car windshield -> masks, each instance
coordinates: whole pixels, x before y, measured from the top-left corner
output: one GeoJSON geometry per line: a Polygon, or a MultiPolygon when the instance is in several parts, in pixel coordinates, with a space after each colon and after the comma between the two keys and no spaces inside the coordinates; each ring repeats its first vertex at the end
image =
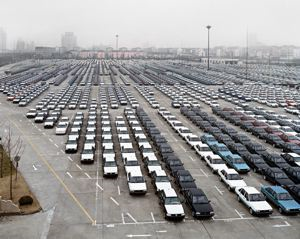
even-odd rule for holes
{"type": "Polygon", "coordinates": [[[134,152],[133,148],[124,148],[120,151],[122,151],[122,153],[134,153],[134,152]]]}
{"type": "Polygon", "coordinates": [[[278,163],[285,163],[285,160],[279,156],[276,156],[274,159],[275,162],[278,163]]]}
{"type": "Polygon", "coordinates": [[[293,157],[294,161],[296,162],[300,162],[300,157],[293,157]]]}
{"type": "Polygon", "coordinates": [[[111,139],[104,139],[103,138],[102,143],[113,143],[111,139]]]}
{"type": "Polygon", "coordinates": [[[144,153],[153,153],[153,152],[152,148],[143,148],[142,151],[144,153]]]}
{"type": "Polygon", "coordinates": [[[168,177],[166,176],[159,176],[157,177],[156,178],[156,182],[169,182],[170,181],[168,177]]]}
{"type": "Polygon", "coordinates": [[[132,183],[144,183],[144,178],[141,176],[134,176],[129,178],[131,179],[129,180],[131,184],[132,183]]]}
{"type": "Polygon", "coordinates": [[[249,197],[249,201],[265,201],[265,200],[264,196],[260,193],[256,193],[258,194],[250,194],[249,197]]]}
{"type": "Polygon", "coordinates": [[[192,199],[193,203],[194,204],[204,204],[208,203],[208,200],[206,196],[202,195],[200,196],[193,196],[193,201],[192,199]]]}
{"type": "Polygon", "coordinates": [[[183,176],[179,176],[181,177],[179,178],[181,182],[191,182],[195,180],[191,177],[193,176],[187,175],[181,175],[183,176]]]}
{"type": "Polygon", "coordinates": [[[291,194],[285,193],[279,193],[277,196],[278,200],[293,200],[293,198],[289,195],[291,194]]]}
{"type": "Polygon", "coordinates": [[[241,159],[243,158],[238,158],[240,157],[236,158],[232,158],[232,163],[239,164],[243,163],[245,162],[241,159]]]}
{"type": "Polygon", "coordinates": [[[200,139],[197,137],[191,137],[190,136],[189,141],[194,142],[200,142],[200,139]]]}
{"type": "Polygon", "coordinates": [[[284,173],[280,172],[279,173],[275,173],[275,178],[280,179],[284,179],[288,178],[284,173]]]}
{"type": "Polygon", "coordinates": [[[114,150],[112,149],[104,149],[103,154],[114,154],[114,150]]]}
{"type": "Polygon", "coordinates": [[[146,163],[150,166],[159,166],[160,165],[159,161],[155,160],[150,160],[146,163]]]}
{"type": "Polygon", "coordinates": [[[138,161],[134,160],[130,161],[128,161],[126,162],[126,166],[138,166],[139,165],[138,161]]]}
{"type": "Polygon", "coordinates": [[[222,159],[218,158],[214,159],[212,159],[211,162],[213,164],[224,164],[224,161],[222,159]]]}
{"type": "Polygon", "coordinates": [[[286,139],[291,140],[299,140],[299,138],[295,136],[290,135],[286,137],[288,138],[286,139]]]}
{"type": "Polygon", "coordinates": [[[114,161],[110,161],[112,162],[105,162],[105,165],[103,166],[108,167],[116,167],[116,162],[114,161]]]}
{"type": "Polygon", "coordinates": [[[228,174],[227,178],[229,179],[227,180],[241,180],[241,178],[239,174],[228,174]]]}
{"type": "Polygon", "coordinates": [[[168,205],[172,204],[173,205],[181,204],[181,203],[178,197],[167,197],[165,200],[165,204],[168,205]]]}

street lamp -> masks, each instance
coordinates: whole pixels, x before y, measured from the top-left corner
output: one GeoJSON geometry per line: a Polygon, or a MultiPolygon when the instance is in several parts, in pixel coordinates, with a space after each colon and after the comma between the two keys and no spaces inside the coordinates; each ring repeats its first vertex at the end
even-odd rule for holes
{"type": "Polygon", "coordinates": [[[118,58],[118,39],[119,35],[117,33],[116,38],[116,49],[117,53],[116,51],[117,55],[117,60],[118,58]]]}
{"type": "Polygon", "coordinates": [[[210,45],[209,46],[210,42],[210,34],[209,36],[210,31],[209,31],[211,27],[212,26],[208,25],[206,27],[208,30],[208,60],[207,64],[208,62],[207,66],[207,70],[209,70],[209,61],[210,57],[209,53],[210,45]]]}

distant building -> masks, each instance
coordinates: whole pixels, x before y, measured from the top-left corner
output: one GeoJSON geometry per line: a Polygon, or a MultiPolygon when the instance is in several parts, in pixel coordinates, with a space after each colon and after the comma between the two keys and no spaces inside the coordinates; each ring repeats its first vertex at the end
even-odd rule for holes
{"type": "MultiPolygon", "coordinates": [[[[218,58],[210,58],[209,60],[210,64],[238,64],[239,60],[238,59],[234,59],[218,58]]],[[[207,63],[208,62],[208,58],[201,58],[201,62],[203,63],[207,63]]]]}
{"type": "Polygon", "coordinates": [[[42,46],[39,46],[35,47],[35,54],[39,57],[45,57],[43,58],[51,57],[56,51],[57,50],[53,47],[46,47],[42,46]]]}
{"type": "Polygon", "coordinates": [[[25,41],[21,40],[22,39],[18,39],[16,45],[16,51],[19,52],[24,52],[25,50],[25,41]]]}
{"type": "Polygon", "coordinates": [[[73,32],[65,32],[62,36],[61,40],[61,44],[63,51],[71,51],[76,49],[77,45],[77,38],[74,34],[73,32]]]}
{"type": "Polygon", "coordinates": [[[1,27],[0,29],[0,53],[2,53],[6,51],[6,40],[7,38],[6,33],[1,27]]]}

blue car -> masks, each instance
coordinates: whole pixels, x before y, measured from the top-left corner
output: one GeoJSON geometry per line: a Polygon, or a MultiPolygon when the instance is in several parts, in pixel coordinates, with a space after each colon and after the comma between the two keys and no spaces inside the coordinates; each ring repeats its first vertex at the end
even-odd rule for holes
{"type": "Polygon", "coordinates": [[[202,135],[200,139],[201,139],[202,142],[210,146],[211,145],[216,144],[214,143],[218,143],[218,142],[213,135],[209,134],[205,134],[203,135],[202,135]]]}
{"type": "Polygon", "coordinates": [[[220,143],[216,143],[218,144],[215,144],[211,146],[210,147],[214,153],[219,155],[224,161],[226,157],[230,155],[233,155],[230,150],[225,146],[227,145],[220,143]]]}
{"type": "Polygon", "coordinates": [[[280,213],[292,214],[296,214],[300,212],[300,204],[296,201],[293,198],[288,192],[288,191],[283,188],[280,186],[262,186],[261,188],[261,192],[265,195],[267,199],[278,207],[280,213]]]}
{"type": "Polygon", "coordinates": [[[248,173],[250,170],[249,166],[246,163],[239,155],[235,154],[233,154],[226,156],[224,159],[230,167],[234,168],[237,172],[242,173],[248,173]]]}

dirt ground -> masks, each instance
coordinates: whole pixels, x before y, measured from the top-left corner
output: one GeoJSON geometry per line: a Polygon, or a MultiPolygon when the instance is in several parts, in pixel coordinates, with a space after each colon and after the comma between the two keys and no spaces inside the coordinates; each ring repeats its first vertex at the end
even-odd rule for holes
{"type": "MultiPolygon", "coordinates": [[[[20,207],[21,213],[22,214],[31,214],[37,212],[41,210],[39,203],[36,198],[30,190],[25,180],[22,176],[20,172],[18,172],[17,179],[16,181],[16,171],[14,166],[13,169],[12,191],[12,193],[13,199],[12,197],[12,201],[16,204],[19,205],[19,199],[23,196],[28,195],[32,197],[34,202],[30,205],[22,206],[20,207]]],[[[0,178],[0,196],[5,200],[9,200],[10,198],[9,184],[10,180],[10,162],[7,156],[7,155],[4,154],[3,167],[3,178],[0,178]]],[[[0,158],[1,160],[1,155],[2,149],[0,146],[0,158]]]]}

